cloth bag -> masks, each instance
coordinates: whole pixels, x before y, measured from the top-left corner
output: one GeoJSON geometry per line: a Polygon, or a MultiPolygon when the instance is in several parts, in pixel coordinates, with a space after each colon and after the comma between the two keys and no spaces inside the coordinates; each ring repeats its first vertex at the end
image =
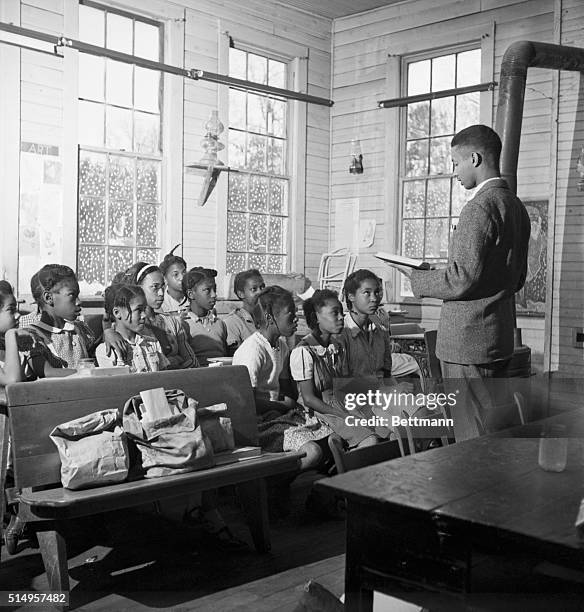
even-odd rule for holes
{"type": "Polygon", "coordinates": [[[80,489],[121,482],[127,478],[129,466],[129,458],[126,438],[119,420],[118,410],[111,409],[93,413],[57,426],[50,434],[51,439],[57,447],[61,461],[61,480],[64,487],[71,489],[80,489]]]}
{"type": "Polygon", "coordinates": [[[171,414],[167,417],[150,420],[142,418],[142,399],[139,394],[129,399],[124,406],[122,411],[123,427],[129,438],[137,447],[145,477],[150,478],[182,473],[206,468],[214,465],[213,450],[210,440],[203,432],[197,417],[197,401],[187,397],[182,390],[164,390],[171,414]]]}

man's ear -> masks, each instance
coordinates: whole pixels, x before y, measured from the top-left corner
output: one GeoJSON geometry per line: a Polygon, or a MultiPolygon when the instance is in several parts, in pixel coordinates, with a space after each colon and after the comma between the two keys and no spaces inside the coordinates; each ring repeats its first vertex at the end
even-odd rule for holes
{"type": "Polygon", "coordinates": [[[480,166],[483,161],[483,158],[480,152],[472,152],[471,154],[471,158],[473,166],[476,167],[480,166]]]}

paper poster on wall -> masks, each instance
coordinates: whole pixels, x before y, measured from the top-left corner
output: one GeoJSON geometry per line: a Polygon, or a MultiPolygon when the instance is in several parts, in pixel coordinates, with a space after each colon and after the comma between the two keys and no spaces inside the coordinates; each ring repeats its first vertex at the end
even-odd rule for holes
{"type": "Polygon", "coordinates": [[[373,246],[375,238],[376,223],[376,219],[361,219],[359,225],[359,248],[364,249],[373,246]]]}
{"type": "Polygon", "coordinates": [[[19,251],[18,293],[30,293],[29,279],[38,269],[47,263],[63,261],[63,193],[62,162],[58,146],[37,143],[21,142],[20,165],[19,251]]]}
{"type": "Polygon", "coordinates": [[[353,198],[351,199],[339,199],[334,201],[334,249],[345,248],[349,248],[353,252],[357,252],[359,244],[359,198],[353,198]]]}
{"type": "Polygon", "coordinates": [[[531,221],[531,231],[528,250],[528,261],[525,285],[516,295],[517,314],[523,316],[545,316],[545,311],[547,276],[547,250],[548,228],[548,200],[536,201],[529,201],[523,200],[531,221]]]}

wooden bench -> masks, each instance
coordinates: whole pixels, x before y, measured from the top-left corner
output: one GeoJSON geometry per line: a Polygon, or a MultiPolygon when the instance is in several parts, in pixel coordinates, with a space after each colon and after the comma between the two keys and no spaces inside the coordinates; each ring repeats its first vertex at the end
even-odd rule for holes
{"type": "MultiPolygon", "coordinates": [[[[260,457],[180,475],[138,480],[79,491],[66,490],[60,484],[60,458],[49,434],[56,425],[98,410],[122,407],[127,399],[143,390],[159,387],[169,389],[178,388],[197,400],[202,407],[225,401],[233,427],[236,446],[258,446],[258,437],[254,397],[247,369],[241,365],[105,377],[47,379],[40,381],[9,385],[6,389],[8,420],[12,437],[12,451],[15,485],[19,493],[19,516],[33,527],[37,534],[50,590],[66,592],[69,588],[65,523],[68,519],[131,507],[229,485],[237,485],[256,549],[261,552],[269,551],[270,547],[265,478],[273,475],[298,470],[301,455],[297,453],[264,454],[260,457]]],[[[0,417],[6,418],[6,408],[0,407],[0,417]]],[[[0,453],[0,458],[5,456],[5,438],[0,453]]]]}

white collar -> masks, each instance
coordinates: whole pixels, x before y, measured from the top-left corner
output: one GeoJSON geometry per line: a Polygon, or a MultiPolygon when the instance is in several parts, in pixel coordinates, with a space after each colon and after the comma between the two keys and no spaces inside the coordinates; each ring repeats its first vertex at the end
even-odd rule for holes
{"type": "Polygon", "coordinates": [[[502,178],[500,177],[492,177],[485,180],[480,183],[475,187],[474,196],[489,182],[492,181],[499,180],[502,178]]]}
{"type": "Polygon", "coordinates": [[[31,325],[38,328],[55,334],[76,332],[76,328],[75,323],[67,320],[66,319],[63,328],[55,327],[46,323],[39,319],[39,320],[31,323],[31,325]]]}
{"type": "MultiPolygon", "coordinates": [[[[364,331],[361,327],[359,327],[352,317],[350,312],[347,312],[344,319],[345,327],[350,330],[352,337],[356,337],[360,332],[364,331]]],[[[365,331],[369,332],[370,332],[377,328],[376,323],[370,319],[368,325],[365,331]]]]}

